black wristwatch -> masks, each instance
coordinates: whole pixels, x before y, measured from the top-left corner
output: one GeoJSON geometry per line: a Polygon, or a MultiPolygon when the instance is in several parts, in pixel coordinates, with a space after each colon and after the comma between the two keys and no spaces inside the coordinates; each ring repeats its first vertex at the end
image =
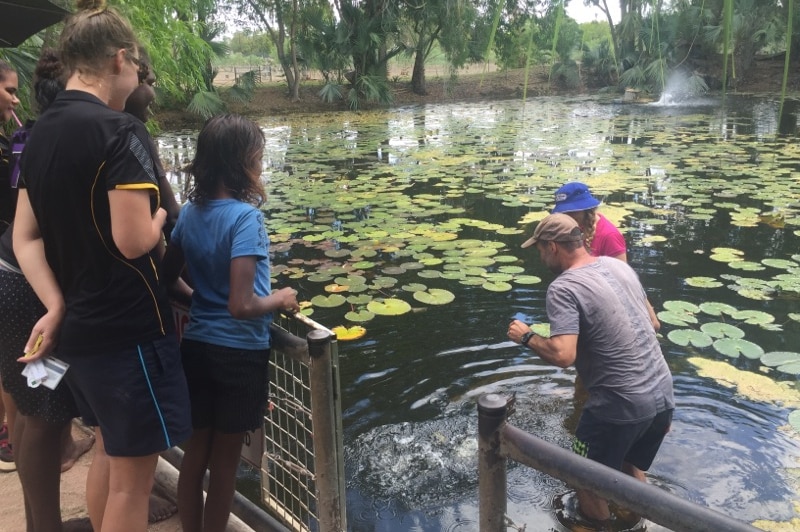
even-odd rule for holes
{"type": "Polygon", "coordinates": [[[528,347],[528,343],[535,334],[537,334],[532,331],[528,331],[521,336],[520,342],[522,346],[528,347]]]}

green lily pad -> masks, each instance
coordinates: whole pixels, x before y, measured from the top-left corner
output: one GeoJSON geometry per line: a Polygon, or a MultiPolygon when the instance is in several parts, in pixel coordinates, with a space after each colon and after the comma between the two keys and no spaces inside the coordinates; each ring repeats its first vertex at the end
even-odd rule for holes
{"type": "Polygon", "coordinates": [[[388,288],[392,287],[398,283],[397,279],[392,277],[376,277],[373,281],[372,286],[379,289],[384,288],[388,288]]]}
{"type": "Polygon", "coordinates": [[[527,285],[538,284],[542,282],[542,279],[536,276],[528,275],[523,275],[519,276],[515,276],[513,281],[518,284],[527,285]]]}
{"type": "Polygon", "coordinates": [[[797,267],[798,265],[797,263],[789,260],[773,258],[766,258],[761,261],[761,263],[767,266],[780,269],[789,269],[797,267]]]}
{"type": "Polygon", "coordinates": [[[697,318],[691,314],[669,311],[662,311],[657,314],[659,321],[672,325],[679,326],[684,326],[698,323],[697,318]]]}
{"type": "Polygon", "coordinates": [[[311,303],[315,306],[319,307],[328,308],[338,307],[346,302],[346,297],[340,294],[332,294],[329,296],[319,295],[315,296],[311,299],[311,303]]]}
{"type": "Polygon", "coordinates": [[[737,311],[730,316],[745,323],[753,325],[759,325],[771,323],[774,321],[774,316],[762,311],[748,310],[741,311],[737,311]]]}
{"type": "Polygon", "coordinates": [[[733,313],[738,312],[737,308],[725,303],[717,302],[704,302],[699,305],[700,310],[704,313],[713,316],[720,316],[724,314],[731,316],[733,313]]]}
{"type": "Polygon", "coordinates": [[[498,292],[504,292],[509,291],[513,289],[512,285],[506,282],[499,281],[501,282],[484,282],[481,286],[485,289],[489,291],[498,292]]]}
{"type": "Polygon", "coordinates": [[[688,278],[684,281],[689,285],[694,287],[705,288],[715,288],[725,286],[721,282],[714,278],[710,277],[697,276],[688,278]]]}
{"type": "Polygon", "coordinates": [[[714,341],[714,347],[719,353],[732,358],[737,358],[741,355],[751,359],[759,359],[764,353],[763,349],[755,343],[742,339],[725,338],[714,341]]]}
{"type": "Polygon", "coordinates": [[[710,322],[702,325],[700,328],[703,332],[714,338],[730,338],[737,339],[745,337],[745,332],[739,328],[732,325],[720,322],[710,322]]]}
{"type": "Polygon", "coordinates": [[[800,410],[793,410],[789,415],[788,420],[789,424],[796,432],[800,433],[800,410]]]}
{"type": "Polygon", "coordinates": [[[367,310],[361,310],[359,311],[351,311],[346,313],[344,317],[348,320],[352,322],[362,323],[369,321],[374,318],[375,314],[367,310]]]}
{"type": "Polygon", "coordinates": [[[668,339],[677,345],[685,347],[691,345],[698,348],[704,348],[712,345],[713,340],[710,336],[703,332],[692,329],[674,329],[667,335],[668,339]]]}
{"type": "Polygon", "coordinates": [[[772,351],[764,354],[761,358],[761,363],[769,367],[776,367],[787,364],[798,362],[800,362],[800,353],[784,351],[772,351]]]}
{"type": "Polygon", "coordinates": [[[700,307],[693,303],[687,301],[675,300],[668,300],[663,303],[664,308],[669,311],[685,313],[690,314],[694,314],[700,311],[700,307]]]}
{"type": "Polygon", "coordinates": [[[346,298],[346,301],[352,305],[364,305],[373,299],[373,296],[366,294],[360,294],[358,295],[351,295],[346,298]]]}
{"type": "Polygon", "coordinates": [[[796,362],[792,363],[786,364],[777,367],[777,371],[784,374],[796,376],[800,375],[800,362],[796,362]]]}
{"type": "Polygon", "coordinates": [[[423,284],[419,283],[411,283],[402,286],[401,289],[405,291],[412,292],[422,291],[427,290],[427,286],[423,284]]]}
{"type": "Polygon", "coordinates": [[[377,265],[376,263],[371,261],[362,260],[357,262],[353,263],[353,267],[356,269],[361,270],[369,269],[374,267],[377,265]]]}
{"type": "Polygon", "coordinates": [[[394,298],[389,298],[382,300],[372,300],[367,306],[367,310],[377,315],[383,315],[388,316],[401,315],[411,311],[411,306],[406,302],[402,300],[394,298]]]}
{"type": "Polygon", "coordinates": [[[324,254],[328,257],[333,258],[342,258],[350,255],[350,251],[346,249],[330,249],[326,250],[324,254]]]}
{"type": "Polygon", "coordinates": [[[431,305],[442,305],[450,303],[455,299],[455,295],[451,292],[443,289],[432,288],[426,291],[417,291],[413,293],[414,299],[423,303],[431,305]]]}
{"type": "Polygon", "coordinates": [[[746,271],[761,271],[765,269],[764,265],[754,262],[741,260],[743,261],[736,261],[728,263],[730,268],[746,271]]]}
{"type": "Polygon", "coordinates": [[[313,274],[308,276],[307,278],[309,281],[322,283],[323,282],[327,282],[333,279],[333,275],[317,273],[318,274],[313,274]]]}

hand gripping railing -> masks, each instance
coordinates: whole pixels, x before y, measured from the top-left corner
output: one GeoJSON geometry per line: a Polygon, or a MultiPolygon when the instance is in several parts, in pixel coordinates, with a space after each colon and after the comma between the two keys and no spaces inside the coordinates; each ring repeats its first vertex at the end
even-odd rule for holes
{"type": "Polygon", "coordinates": [[[654,486],[643,483],[627,475],[540,439],[507,423],[511,401],[497,394],[488,394],[478,399],[480,532],[505,532],[507,503],[506,478],[506,460],[510,459],[541,471],[574,487],[588,490],[654,522],[678,532],[760,532],[757,528],[700,505],[690,502],[654,486]]]}

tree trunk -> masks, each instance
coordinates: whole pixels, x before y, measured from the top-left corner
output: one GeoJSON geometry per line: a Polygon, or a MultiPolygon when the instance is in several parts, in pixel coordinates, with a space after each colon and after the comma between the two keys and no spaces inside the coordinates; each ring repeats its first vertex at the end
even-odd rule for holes
{"type": "Polygon", "coordinates": [[[427,95],[425,71],[425,54],[423,49],[421,49],[421,45],[418,45],[416,50],[411,83],[413,93],[419,95],[427,95]]]}

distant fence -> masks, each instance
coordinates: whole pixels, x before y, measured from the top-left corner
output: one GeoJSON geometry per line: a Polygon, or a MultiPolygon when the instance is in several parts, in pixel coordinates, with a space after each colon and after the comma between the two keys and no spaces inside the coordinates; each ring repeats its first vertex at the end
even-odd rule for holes
{"type": "MultiPolygon", "coordinates": [[[[254,73],[255,83],[285,82],[284,70],[278,65],[264,63],[262,64],[240,65],[219,67],[213,83],[217,86],[233,86],[242,75],[250,72],[254,73]]],[[[389,69],[389,79],[396,79],[410,80],[413,69],[413,64],[394,64],[389,69]]],[[[485,64],[481,63],[466,66],[457,70],[455,74],[474,74],[490,72],[495,72],[498,67],[494,64],[485,64]]],[[[431,79],[451,76],[452,71],[450,67],[444,64],[436,64],[434,65],[426,65],[426,77],[431,79]]],[[[301,74],[303,80],[322,80],[323,76],[318,70],[304,69],[301,74]]]]}

